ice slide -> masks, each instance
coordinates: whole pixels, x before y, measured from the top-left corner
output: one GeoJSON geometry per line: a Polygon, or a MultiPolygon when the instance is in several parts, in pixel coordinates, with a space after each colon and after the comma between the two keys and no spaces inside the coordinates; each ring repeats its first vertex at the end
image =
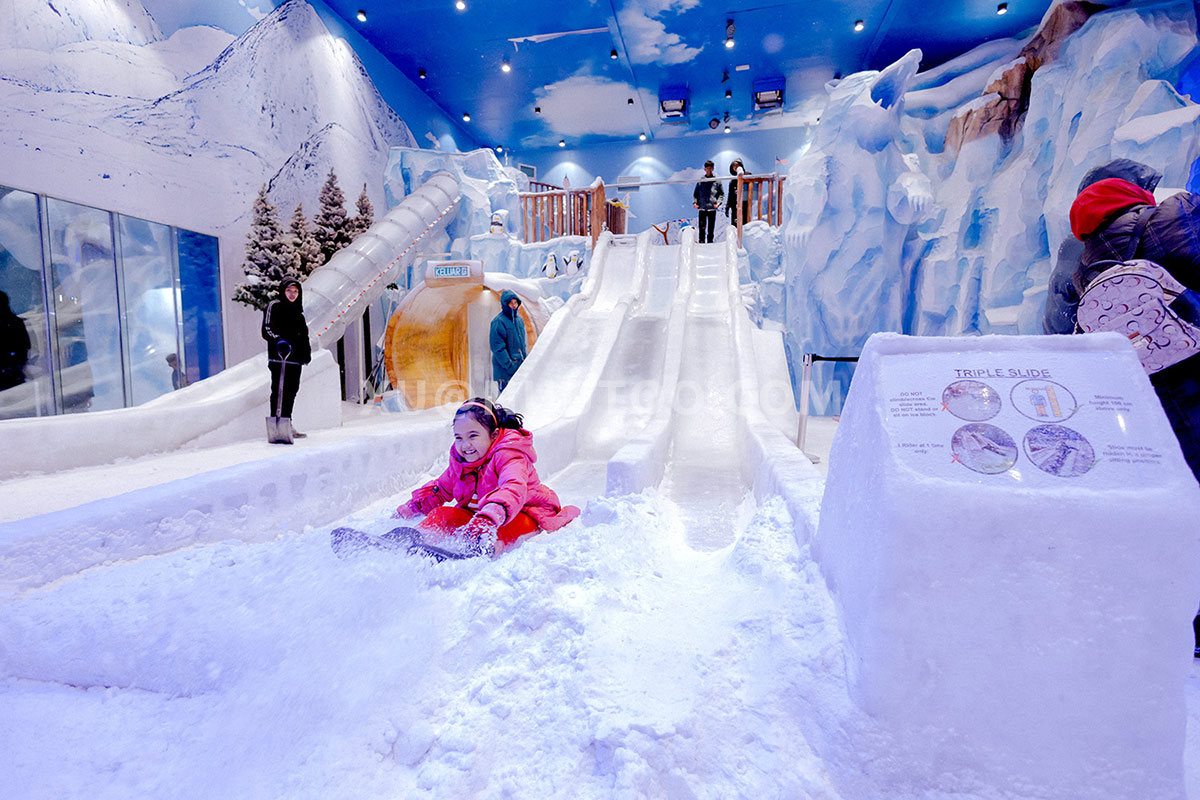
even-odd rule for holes
{"type": "MultiPolygon", "coordinates": [[[[210,446],[261,436],[270,389],[265,353],[234,366],[217,375],[134,408],[33,419],[10,420],[0,423],[0,443],[6,455],[0,462],[0,479],[32,472],[59,470],[174,450],[186,444],[210,446]],[[70,446],[85,440],[88,447],[70,446]]],[[[295,415],[314,427],[336,426],[340,419],[340,382],[337,365],[326,347],[340,337],[344,331],[414,259],[418,244],[431,232],[450,221],[461,198],[456,177],[444,171],[433,176],[303,282],[305,311],[314,342],[312,364],[306,369],[295,415]]]]}
{"type": "Polygon", "coordinates": [[[734,534],[734,512],[748,491],[777,489],[780,469],[805,481],[818,475],[783,433],[795,427],[786,362],[778,336],[754,330],[740,302],[735,244],[698,245],[690,232],[679,246],[657,246],[650,237],[600,237],[587,285],[546,328],[535,350],[499,401],[522,412],[537,436],[541,468],[565,494],[579,496],[632,493],[657,486],[680,507],[692,546],[707,551],[729,545],[734,534]]]}

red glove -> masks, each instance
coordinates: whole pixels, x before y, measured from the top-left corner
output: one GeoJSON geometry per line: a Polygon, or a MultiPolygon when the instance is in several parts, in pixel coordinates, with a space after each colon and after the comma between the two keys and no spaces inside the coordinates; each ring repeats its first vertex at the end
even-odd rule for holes
{"type": "Polygon", "coordinates": [[[494,519],[477,512],[469,522],[458,530],[459,534],[466,538],[468,551],[476,555],[494,556],[497,537],[498,525],[494,519]]]}
{"type": "Polygon", "coordinates": [[[441,489],[436,484],[431,486],[423,486],[414,491],[411,499],[406,504],[399,506],[392,518],[406,518],[419,516],[427,514],[445,503],[441,489]]]}

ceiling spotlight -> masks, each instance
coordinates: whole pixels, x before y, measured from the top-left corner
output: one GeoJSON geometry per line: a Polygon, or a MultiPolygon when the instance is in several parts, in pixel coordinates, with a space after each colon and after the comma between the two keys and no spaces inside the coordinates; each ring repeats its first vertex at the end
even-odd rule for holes
{"type": "Polygon", "coordinates": [[[727,134],[731,132],[731,128],[727,123],[724,128],[724,133],[727,134]]]}
{"type": "Polygon", "coordinates": [[[610,50],[610,60],[614,60],[618,59],[618,52],[615,48],[610,50]]]}
{"type": "Polygon", "coordinates": [[[535,106],[534,108],[534,112],[540,114],[541,112],[541,107],[539,106],[535,106]]]}
{"type": "Polygon", "coordinates": [[[998,4],[996,13],[999,15],[1003,15],[1007,13],[1008,8],[1008,4],[1005,2],[1003,2],[998,4]]]}
{"type": "Polygon", "coordinates": [[[724,83],[729,81],[729,74],[728,70],[724,70],[723,72],[721,81],[724,83]]]}
{"type": "Polygon", "coordinates": [[[734,38],[734,34],[736,30],[736,27],[732,19],[727,19],[726,26],[726,31],[725,46],[727,49],[731,49],[735,46],[734,38]]]}
{"type": "Polygon", "coordinates": [[[560,139],[559,143],[558,144],[559,147],[565,147],[566,145],[565,139],[560,139]]]}
{"type": "Polygon", "coordinates": [[[503,152],[503,146],[499,145],[495,146],[495,150],[498,154],[503,152]]]}
{"type": "Polygon", "coordinates": [[[716,129],[722,123],[719,119],[714,117],[710,120],[708,124],[711,129],[716,129]]]}
{"type": "Polygon", "coordinates": [[[733,38],[726,38],[724,44],[727,49],[731,49],[735,46],[735,42],[733,38]]]}
{"type": "Polygon", "coordinates": [[[644,132],[639,134],[639,140],[644,141],[648,138],[644,132]]]}
{"type": "Polygon", "coordinates": [[[728,99],[732,98],[732,91],[728,88],[725,92],[725,98],[728,99]]]}
{"type": "Polygon", "coordinates": [[[359,22],[366,22],[367,16],[365,10],[359,9],[356,16],[359,22]]]}
{"type": "Polygon", "coordinates": [[[507,60],[503,60],[501,66],[501,70],[506,73],[509,73],[511,70],[511,65],[507,60]]]}
{"type": "Polygon", "coordinates": [[[423,80],[426,79],[427,75],[426,70],[422,69],[421,68],[418,72],[418,77],[423,80]]]}
{"type": "Polygon", "coordinates": [[[627,98],[627,104],[630,105],[634,105],[634,99],[632,98],[627,98]]]}
{"type": "Polygon", "coordinates": [[[466,9],[466,5],[465,0],[456,0],[455,4],[456,10],[462,11],[466,9]]]}
{"type": "Polygon", "coordinates": [[[859,19],[854,22],[853,28],[855,32],[861,32],[865,29],[865,24],[863,20],[859,19]]]}
{"type": "Polygon", "coordinates": [[[468,112],[464,112],[462,115],[462,120],[465,122],[469,122],[471,118],[468,112]]]}

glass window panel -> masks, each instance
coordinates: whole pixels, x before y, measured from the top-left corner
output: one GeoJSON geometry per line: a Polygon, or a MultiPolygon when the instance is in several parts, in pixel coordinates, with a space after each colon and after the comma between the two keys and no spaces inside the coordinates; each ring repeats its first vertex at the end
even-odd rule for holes
{"type": "Polygon", "coordinates": [[[189,383],[214,375],[224,369],[224,360],[219,273],[218,238],[177,228],[178,257],[182,307],[186,373],[189,383]]]}
{"type": "Polygon", "coordinates": [[[49,368],[51,364],[42,274],[42,247],[36,194],[0,187],[0,291],[6,296],[0,299],[0,419],[54,414],[53,399],[49,368]]]}
{"type": "Polygon", "coordinates": [[[50,283],[55,319],[55,335],[62,392],[62,410],[67,413],[120,408],[125,406],[115,264],[110,214],[106,211],[55,199],[47,199],[51,262],[50,283]]]}
{"type": "Polygon", "coordinates": [[[176,306],[171,245],[171,232],[169,226],[121,215],[118,219],[121,247],[121,272],[124,286],[127,362],[131,379],[131,405],[141,404],[183,385],[183,372],[178,370],[176,306]]]}

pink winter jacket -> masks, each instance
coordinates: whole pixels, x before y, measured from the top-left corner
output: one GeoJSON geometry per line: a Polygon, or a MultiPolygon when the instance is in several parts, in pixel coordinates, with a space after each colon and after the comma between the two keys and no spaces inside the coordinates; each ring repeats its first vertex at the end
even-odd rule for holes
{"type": "Polygon", "coordinates": [[[558,530],[579,515],[579,509],[573,506],[563,506],[554,491],[541,483],[534,465],[537,457],[532,444],[532,435],[524,429],[502,429],[483,457],[474,462],[464,462],[453,445],[450,449],[449,466],[439,477],[414,491],[412,500],[402,509],[412,513],[424,513],[452,500],[460,507],[466,507],[474,495],[478,495],[477,507],[481,508],[488,503],[497,503],[505,509],[505,520],[493,520],[500,525],[513,519],[518,512],[525,511],[544,531],[558,530]]]}

